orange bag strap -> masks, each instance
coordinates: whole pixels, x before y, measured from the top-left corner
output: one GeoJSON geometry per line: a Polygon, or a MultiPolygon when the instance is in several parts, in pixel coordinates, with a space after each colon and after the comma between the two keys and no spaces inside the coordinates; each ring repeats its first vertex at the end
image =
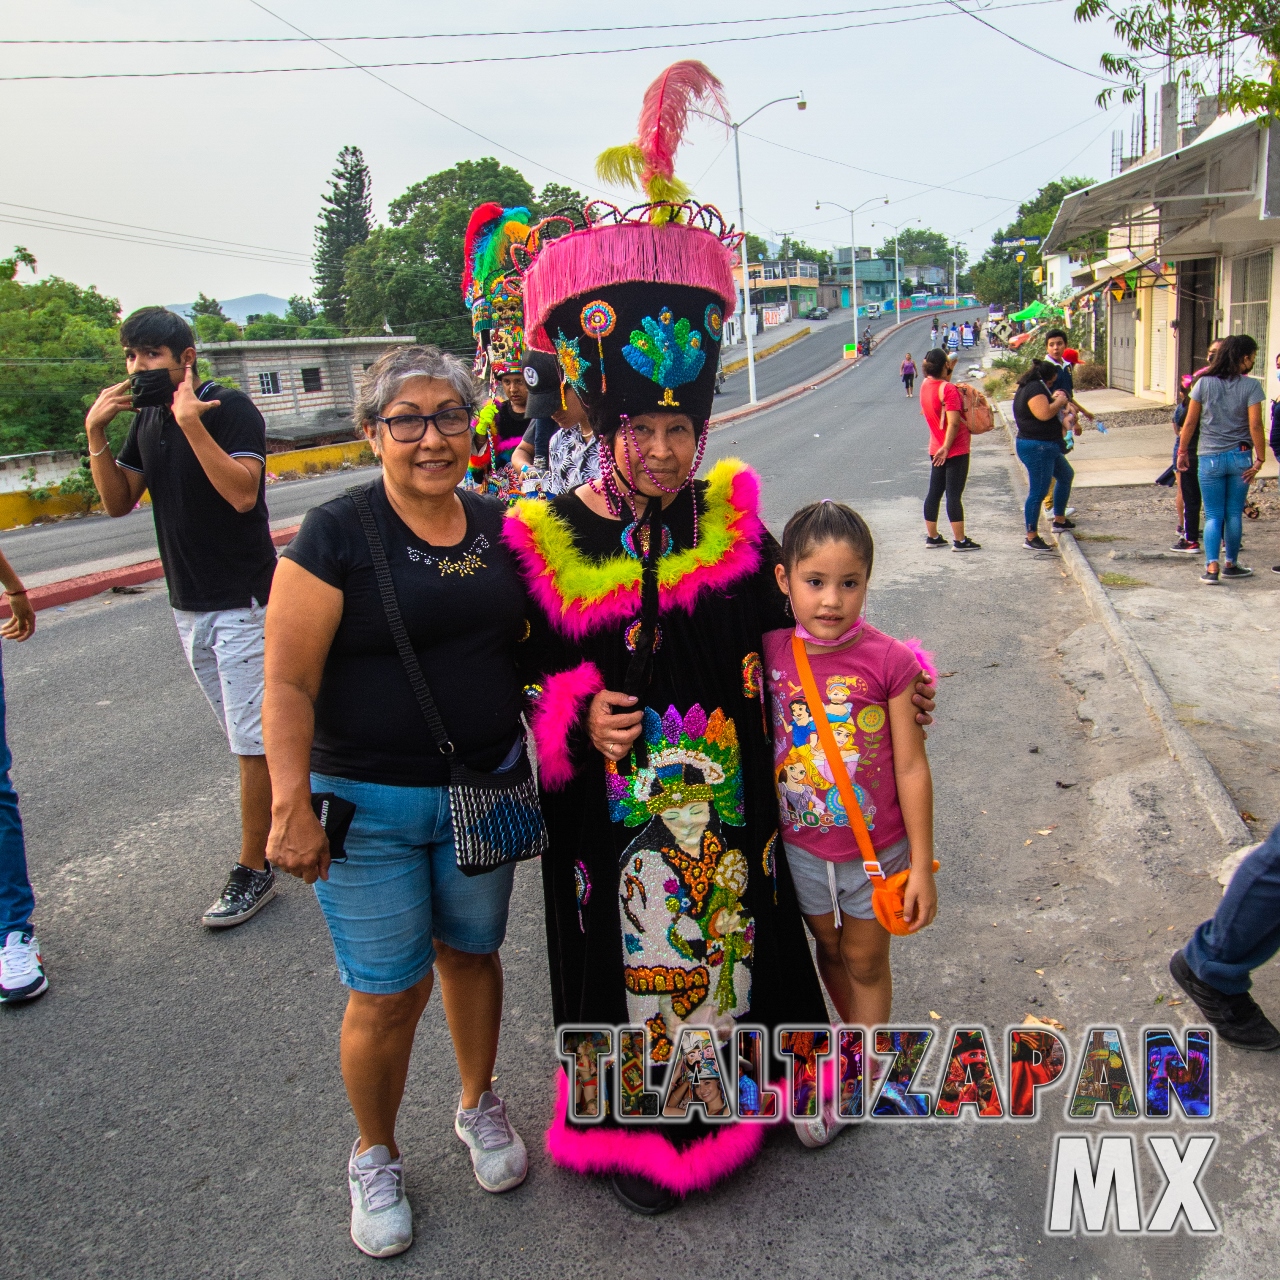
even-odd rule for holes
{"type": "Polygon", "coordinates": [[[847,768],[837,745],[821,699],[803,641],[799,635],[793,632],[792,651],[803,690],[806,696],[822,748],[830,765],[836,786],[847,813],[850,828],[858,844],[864,863],[864,869],[869,878],[877,878],[883,881],[885,877],[875,853],[847,768]]]}

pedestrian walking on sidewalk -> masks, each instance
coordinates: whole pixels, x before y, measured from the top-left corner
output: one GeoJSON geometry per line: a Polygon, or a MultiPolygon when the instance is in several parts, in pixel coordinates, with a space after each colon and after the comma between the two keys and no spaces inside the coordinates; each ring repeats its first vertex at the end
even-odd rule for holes
{"type": "Polygon", "coordinates": [[[913,391],[917,370],[912,355],[908,351],[900,367],[900,376],[904,386],[907,398],[913,398],[913,391]]]}
{"type": "Polygon", "coordinates": [[[281,561],[267,617],[265,739],[275,798],[269,848],[274,865],[314,886],[349,996],[341,1032],[341,1069],[359,1133],[348,1160],[352,1239],[365,1254],[382,1257],[402,1252],[413,1242],[412,1218],[395,1131],[417,1025],[429,1001],[436,970],[462,1084],[454,1130],[469,1149],[476,1180],[490,1193],[513,1189],[527,1173],[526,1150],[491,1085],[502,1011],[503,975],[499,951],[505,936],[515,866],[510,862],[477,876],[460,871],[450,807],[450,764],[411,689],[415,679],[397,646],[373,556],[380,542],[403,629],[452,751],[468,768],[491,775],[522,764],[524,749],[515,646],[526,632],[524,588],[502,535],[506,504],[496,497],[459,489],[470,458],[470,416],[479,395],[468,370],[453,355],[417,345],[389,350],[365,372],[355,414],[383,468],[383,478],[312,509],[281,561]],[[313,792],[351,803],[355,810],[340,859],[313,807],[313,792]]]}
{"type": "Polygon", "coordinates": [[[1222,1040],[1245,1049],[1269,1051],[1280,1048],[1280,1033],[1250,995],[1251,974],[1280,952],[1280,825],[1239,864],[1212,918],[1202,923],[1184,948],[1173,955],[1168,968],[1177,983],[1195,1003],[1222,1040]]]}
{"type": "Polygon", "coordinates": [[[937,321],[935,320],[931,323],[930,336],[930,348],[932,349],[938,346],[939,331],[937,321]]]}
{"type": "Polygon", "coordinates": [[[1052,481],[1054,485],[1053,527],[1059,531],[1075,527],[1065,514],[1075,473],[1062,449],[1062,428],[1057,415],[1068,403],[1066,395],[1061,389],[1050,393],[1047,383],[1056,380],[1058,368],[1047,361],[1035,361],[1018,381],[1013,410],[1017,428],[1016,451],[1028,473],[1029,489],[1024,508],[1026,535],[1024,546],[1036,550],[1050,550],[1038,531],[1040,507],[1052,481]]]}
{"type": "Polygon", "coordinates": [[[930,482],[924,506],[927,548],[945,548],[947,540],[938,533],[938,520],[941,501],[945,492],[954,552],[978,550],[982,546],[966,536],[962,497],[968,474],[970,460],[971,436],[964,420],[962,391],[950,382],[953,367],[944,351],[934,348],[922,360],[925,375],[920,398],[921,409],[930,433],[929,453],[931,459],[930,482]]]}
{"type": "Polygon", "coordinates": [[[264,855],[271,814],[270,781],[262,746],[263,626],[276,560],[265,496],[265,423],[246,393],[197,378],[194,335],[183,317],[158,305],[133,312],[120,328],[129,380],[101,391],[85,422],[93,478],[108,516],[121,517],[135,509],[145,489],[150,494],[157,539],[178,634],[185,655],[226,736],[240,770],[241,854],[218,898],[201,921],[210,928],[229,928],[250,919],[276,894],[275,879],[264,855]],[[106,434],[112,419],[131,408],[137,411],[119,456],[113,457],[106,434]]]}
{"type": "Polygon", "coordinates": [[[1198,454],[1199,432],[1195,432],[1190,440],[1188,465],[1185,470],[1178,470],[1181,429],[1185,421],[1190,402],[1190,391],[1194,381],[1194,375],[1183,375],[1178,402],[1172,416],[1174,430],[1172,470],[1176,485],[1177,539],[1171,547],[1173,551],[1195,554],[1201,550],[1200,529],[1202,510],[1202,500],[1198,476],[1198,454]]]}
{"type": "MultiPolygon", "coordinates": [[[[12,758],[7,741],[3,672],[0,667],[0,1004],[16,1004],[29,1001],[43,994],[49,985],[32,925],[34,899],[27,868],[24,836],[17,795],[10,777],[12,758]]],[[[35,630],[34,612],[21,581],[5,556],[0,552],[0,579],[12,613],[0,628],[0,639],[24,642],[35,630]]]]}
{"type": "Polygon", "coordinates": [[[1265,394],[1261,382],[1248,376],[1256,360],[1257,342],[1249,335],[1232,335],[1223,340],[1216,357],[1191,388],[1188,410],[1179,435],[1178,471],[1189,470],[1192,439],[1199,430],[1198,475],[1205,513],[1204,547],[1206,566],[1200,581],[1215,586],[1223,579],[1248,577],[1253,571],[1238,564],[1244,507],[1249,485],[1266,459],[1261,409],[1265,394]]]}

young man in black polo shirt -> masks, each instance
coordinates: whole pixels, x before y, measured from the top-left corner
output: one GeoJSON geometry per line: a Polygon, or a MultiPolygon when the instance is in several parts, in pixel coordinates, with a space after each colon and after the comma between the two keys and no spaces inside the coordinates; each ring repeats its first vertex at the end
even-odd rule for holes
{"type": "Polygon", "coordinates": [[[85,418],[92,473],[107,513],[116,518],[133,510],[144,490],[150,492],[159,548],[179,636],[191,668],[220,721],[239,764],[242,831],[240,858],[219,898],[202,917],[206,927],[223,928],[243,923],[275,895],[274,872],[264,859],[271,820],[271,789],[262,740],[263,621],[276,561],[265,498],[265,426],[261,415],[245,393],[195,379],[196,352],[193,334],[185,319],[163,308],[148,307],[131,314],[119,331],[130,377],[149,370],[163,371],[155,398],[167,402],[138,410],[118,459],[110,453],[105,429],[117,414],[132,409],[130,381],[103,390],[85,418]]]}

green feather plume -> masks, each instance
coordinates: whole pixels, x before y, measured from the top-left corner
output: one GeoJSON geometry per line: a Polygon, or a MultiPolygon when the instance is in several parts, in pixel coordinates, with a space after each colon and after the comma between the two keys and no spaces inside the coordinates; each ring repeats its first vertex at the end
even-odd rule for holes
{"type": "Polygon", "coordinates": [[[637,144],[631,143],[605,149],[596,159],[596,172],[601,181],[613,186],[628,186],[638,190],[643,190],[642,180],[647,161],[637,144]]]}

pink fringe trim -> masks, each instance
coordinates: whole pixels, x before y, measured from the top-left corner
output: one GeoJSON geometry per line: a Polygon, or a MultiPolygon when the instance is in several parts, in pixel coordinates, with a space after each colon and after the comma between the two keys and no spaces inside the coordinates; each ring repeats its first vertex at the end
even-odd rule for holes
{"type": "Polygon", "coordinates": [[[679,1195],[706,1190],[754,1158],[763,1144],[766,1125],[754,1122],[726,1122],[709,1135],[699,1139],[681,1151],[655,1131],[628,1131],[621,1127],[570,1127],[567,1122],[569,1087],[564,1070],[557,1072],[555,1112],[545,1136],[546,1151],[556,1164],[580,1174],[626,1173],[641,1176],[679,1195]]]}
{"type": "Polygon", "coordinates": [[[530,727],[536,745],[540,785],[547,790],[561,790],[573,779],[574,770],[568,744],[569,734],[577,722],[587,701],[604,688],[603,675],[591,661],[585,661],[575,668],[553,674],[544,681],[543,692],[530,716],[530,727]]]}
{"type": "MultiPolygon", "coordinates": [[[[546,562],[527,524],[514,516],[504,521],[504,537],[523,570],[526,586],[557,629],[571,640],[580,641],[592,632],[634,619],[640,607],[640,585],[620,586],[596,601],[565,600],[557,589],[555,567],[546,562]]],[[[661,612],[679,608],[691,614],[703,591],[725,591],[758,568],[761,558],[760,548],[765,529],[758,515],[760,488],[758,476],[745,467],[732,479],[728,501],[734,512],[727,523],[733,536],[732,545],[716,562],[695,568],[674,585],[659,588],[661,612]]]]}
{"type": "MultiPolygon", "coordinates": [[[[702,288],[717,293],[731,312],[737,305],[731,251],[714,235],[699,228],[670,223],[661,225],[641,224],[597,226],[560,237],[546,245],[531,264],[523,282],[526,329],[540,349],[551,349],[542,327],[550,312],[568,299],[583,296],[607,286],[629,282],[658,282],[702,288]]],[[[701,328],[701,317],[690,317],[701,328]]]]}
{"type": "Polygon", "coordinates": [[[936,683],[937,677],[937,670],[933,660],[934,656],[931,652],[924,649],[922,641],[912,636],[904,642],[918,660],[923,671],[929,676],[931,681],[936,683]]]}

